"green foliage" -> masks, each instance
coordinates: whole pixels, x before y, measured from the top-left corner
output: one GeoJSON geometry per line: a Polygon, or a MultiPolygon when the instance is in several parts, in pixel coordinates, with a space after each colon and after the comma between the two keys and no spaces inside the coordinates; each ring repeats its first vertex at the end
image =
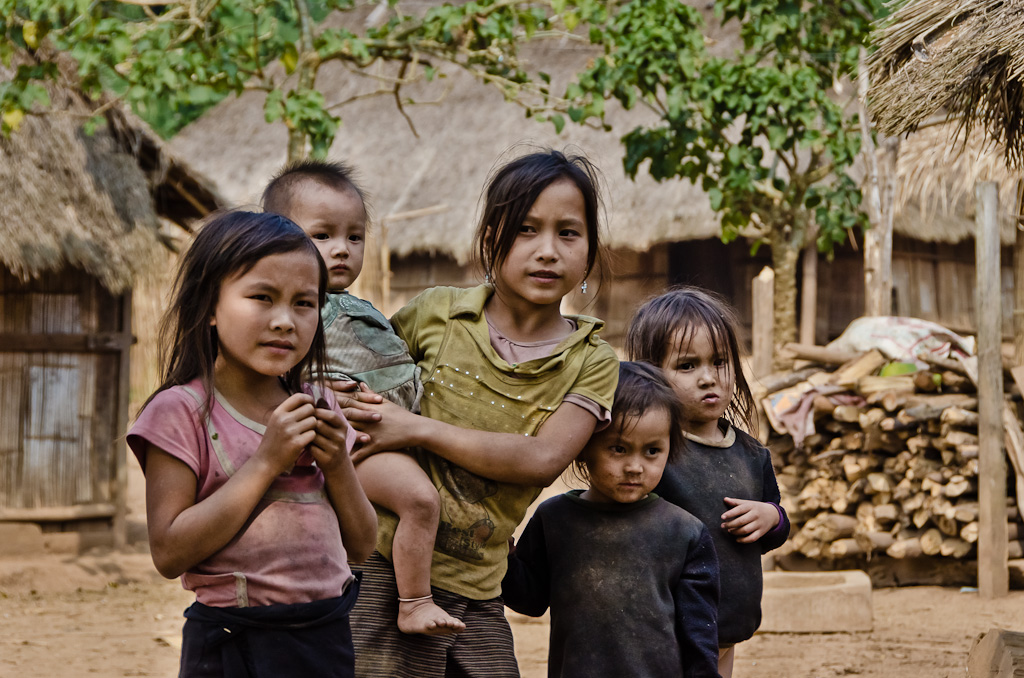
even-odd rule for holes
{"type": "MultiPolygon", "coordinates": [[[[422,18],[397,14],[380,27],[354,31],[339,27],[359,22],[323,22],[330,14],[355,10],[354,0],[202,0],[145,6],[106,0],[0,0],[0,56],[8,65],[17,54],[19,63],[37,64],[20,68],[11,80],[0,85],[0,108],[7,133],[26,115],[39,111],[48,104],[42,84],[59,78],[53,61],[58,53],[72,57],[79,87],[92,96],[110,91],[127,102],[162,135],[169,136],[224,97],[253,89],[267,92],[266,119],[283,121],[294,138],[303,139],[314,154],[326,154],[341,122],[316,86],[317,69],[325,62],[339,60],[361,68],[381,59],[413,66],[402,82],[438,77],[437,62],[452,62],[503,88],[511,99],[526,90],[543,104],[549,97],[547,82],[534,84],[520,66],[516,54],[517,43],[539,31],[556,28],[544,4],[504,0],[476,0],[463,4],[434,6],[422,18]]],[[[393,91],[393,83],[381,91],[393,91]]]]}
{"type": "Polygon", "coordinates": [[[858,186],[847,174],[861,146],[856,117],[847,114],[833,87],[838,80],[855,77],[859,47],[864,44],[872,20],[883,12],[881,0],[717,0],[715,10],[724,22],[737,21],[744,49],[731,57],[712,56],[705,45],[701,13],[677,0],[634,0],[603,16],[595,9],[589,39],[602,46],[605,53],[567,89],[572,120],[602,119],[604,99],[615,98],[627,109],[644,103],[659,113],[658,123],[630,131],[622,138],[626,148],[625,167],[634,176],[644,165],[654,178],[684,177],[700,183],[721,218],[723,240],[732,240],[750,223],[758,227],[765,239],[784,228],[790,245],[799,248],[811,222],[819,226],[818,245],[825,252],[844,240],[851,228],[866,225],[858,186]]]}

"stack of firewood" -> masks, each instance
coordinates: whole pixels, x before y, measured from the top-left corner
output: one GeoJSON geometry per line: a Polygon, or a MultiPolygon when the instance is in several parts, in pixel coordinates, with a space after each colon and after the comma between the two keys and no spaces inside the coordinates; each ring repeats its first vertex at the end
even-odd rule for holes
{"type": "MultiPolygon", "coordinates": [[[[880,558],[904,559],[925,556],[955,559],[975,558],[979,532],[977,488],[978,467],[977,396],[967,369],[952,361],[897,376],[878,376],[890,362],[875,350],[834,366],[813,367],[764,379],[760,399],[772,429],[767,443],[772,450],[784,506],[792,521],[791,538],[774,554],[778,557],[792,556],[827,562],[880,558]],[[779,411],[802,398],[813,428],[798,447],[778,415],[779,411]]],[[[1024,537],[1012,481],[1008,490],[1009,557],[1022,558],[1020,537],[1024,537]]],[[[1015,407],[1008,396],[1004,415],[1008,436],[1020,430],[1015,407]]],[[[1009,466],[1011,481],[1016,464],[1009,466]]]]}

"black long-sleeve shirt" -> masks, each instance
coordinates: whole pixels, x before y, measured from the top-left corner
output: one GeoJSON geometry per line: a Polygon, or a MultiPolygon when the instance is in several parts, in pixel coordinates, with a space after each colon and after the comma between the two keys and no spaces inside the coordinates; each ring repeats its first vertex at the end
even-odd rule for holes
{"type": "Polygon", "coordinates": [[[779,507],[780,523],[755,543],[742,544],[722,528],[721,516],[732,507],[725,504],[724,497],[774,503],[778,508],[780,494],[769,452],[755,438],[724,423],[727,438],[718,445],[688,435],[684,452],[669,463],[655,492],[670,502],[690,512],[707,526],[713,539],[720,567],[719,644],[724,647],[749,639],[760,625],[763,582],[761,563],[761,555],[783,544],[788,537],[790,525],[786,512],[779,507]]]}
{"type": "Polygon", "coordinates": [[[551,622],[548,677],[587,678],[602,676],[621,678],[716,678],[718,653],[716,617],[719,571],[709,531],[693,516],[654,495],[632,504],[590,502],[581,498],[578,490],[547,500],[537,509],[509,561],[509,567],[501,588],[506,605],[523,615],[538,616],[551,607],[551,622]]]}

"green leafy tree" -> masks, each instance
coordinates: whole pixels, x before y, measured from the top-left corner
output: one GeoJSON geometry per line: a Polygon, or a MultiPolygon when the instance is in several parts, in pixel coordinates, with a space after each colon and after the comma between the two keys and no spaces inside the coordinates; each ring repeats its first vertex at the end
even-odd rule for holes
{"type": "Polygon", "coordinates": [[[603,47],[604,54],[571,85],[566,97],[575,103],[568,113],[577,121],[603,117],[605,99],[615,98],[627,108],[646,105],[658,113],[658,123],[629,131],[624,137],[626,171],[635,176],[645,162],[653,178],[684,177],[701,184],[722,223],[722,240],[729,242],[751,227],[760,243],[770,244],[775,275],[775,347],[796,338],[796,275],[799,253],[812,236],[820,250],[829,254],[853,229],[867,226],[858,185],[848,174],[861,145],[856,118],[843,111],[856,89],[848,85],[846,101],[836,93],[835,84],[856,74],[859,48],[865,43],[872,21],[883,12],[880,0],[716,0],[714,9],[724,22],[737,21],[744,49],[729,57],[711,56],[702,35],[703,19],[697,10],[676,0],[634,0],[610,11],[601,3],[579,4],[591,26],[590,40],[603,47]]]}
{"type": "Polygon", "coordinates": [[[165,134],[169,134],[224,97],[251,89],[265,92],[266,121],[283,120],[289,131],[288,159],[326,154],[342,122],[315,83],[321,65],[339,61],[359,71],[379,60],[397,64],[394,74],[381,78],[377,93],[394,96],[397,106],[403,107],[402,86],[436,77],[441,62],[454,64],[495,85],[543,119],[551,103],[545,78],[531,80],[517,57],[517,45],[524,39],[565,30],[565,26],[548,5],[517,0],[475,0],[457,5],[438,5],[421,16],[403,16],[396,0],[360,4],[352,0],[174,0],[158,4],[153,0],[0,0],[0,57],[7,66],[17,65],[14,77],[0,84],[2,131],[8,135],[27,115],[42,114],[49,102],[44,82],[61,78],[60,60],[70,57],[78,87],[98,100],[110,92],[130,105],[165,134]],[[357,21],[325,21],[326,17],[359,10],[359,5],[371,4],[385,12],[381,24],[354,30],[344,27],[357,21]]]}

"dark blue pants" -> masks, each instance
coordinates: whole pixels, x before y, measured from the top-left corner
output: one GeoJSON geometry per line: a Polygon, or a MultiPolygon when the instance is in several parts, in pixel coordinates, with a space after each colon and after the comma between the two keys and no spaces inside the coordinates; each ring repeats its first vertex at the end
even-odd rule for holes
{"type": "Polygon", "coordinates": [[[358,595],[358,581],[353,581],[342,597],[299,604],[282,604],[241,608],[215,608],[196,602],[186,610],[179,678],[354,678],[354,654],[349,618],[349,613],[358,595]]]}

